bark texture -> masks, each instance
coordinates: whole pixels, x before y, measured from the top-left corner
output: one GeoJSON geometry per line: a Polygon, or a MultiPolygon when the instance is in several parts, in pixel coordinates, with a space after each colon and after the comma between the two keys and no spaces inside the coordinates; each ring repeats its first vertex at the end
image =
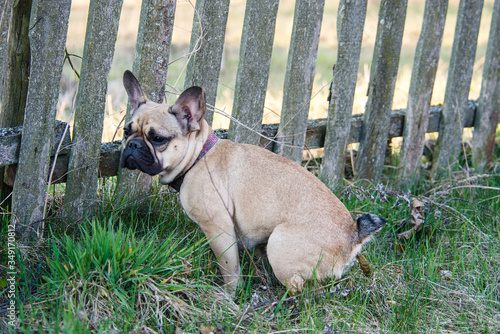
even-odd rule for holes
{"type": "MultiPolygon", "coordinates": [[[[3,42],[6,42],[5,48],[2,52],[3,60],[0,66],[2,70],[1,76],[2,80],[0,83],[2,86],[0,98],[1,102],[0,127],[12,127],[22,125],[24,117],[24,111],[26,103],[30,69],[30,48],[28,35],[32,0],[21,0],[17,1],[9,0],[3,3],[2,16],[2,26],[8,29],[7,37],[3,31],[3,42]]],[[[3,181],[6,175],[13,172],[11,166],[6,168],[0,168],[0,187],[1,189],[0,200],[5,208],[11,207],[11,197],[12,187],[6,185],[3,181]]]]}
{"type": "MultiPolygon", "coordinates": [[[[176,0],[145,0],[142,4],[138,35],[137,40],[133,67],[133,71],[140,82],[144,92],[150,99],[158,103],[163,103],[165,96],[165,89],[174,21],[176,4],[176,0]]],[[[152,177],[139,171],[133,171],[123,168],[119,168],[118,177],[118,183],[115,195],[114,202],[118,204],[123,203],[125,199],[134,202],[141,201],[146,198],[150,188],[152,177]]],[[[126,116],[125,123],[129,121],[131,116],[131,111],[129,105],[126,116]]]]}
{"type": "Polygon", "coordinates": [[[227,21],[230,1],[226,0],[213,1],[207,0],[198,0],[196,3],[190,46],[191,57],[186,70],[185,89],[194,86],[199,86],[204,88],[206,93],[206,101],[208,109],[205,114],[205,118],[211,125],[213,120],[213,112],[211,106],[215,106],[219,76],[221,67],[227,21]]]}

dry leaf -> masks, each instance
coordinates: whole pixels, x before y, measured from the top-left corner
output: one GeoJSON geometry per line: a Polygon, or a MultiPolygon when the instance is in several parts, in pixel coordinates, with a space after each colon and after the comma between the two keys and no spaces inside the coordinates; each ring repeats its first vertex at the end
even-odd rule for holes
{"type": "Polygon", "coordinates": [[[424,223],[424,218],[422,217],[421,210],[424,205],[423,203],[416,199],[413,199],[411,206],[412,206],[411,216],[410,217],[409,222],[412,226],[412,228],[411,229],[396,236],[399,238],[405,237],[403,238],[408,239],[414,234],[422,229],[423,221],[424,223]]]}

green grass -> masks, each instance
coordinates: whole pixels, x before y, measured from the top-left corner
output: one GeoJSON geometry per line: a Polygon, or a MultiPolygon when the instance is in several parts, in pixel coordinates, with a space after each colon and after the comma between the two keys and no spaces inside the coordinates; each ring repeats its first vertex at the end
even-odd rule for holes
{"type": "MultiPolygon", "coordinates": [[[[192,333],[208,330],[220,333],[246,333],[299,332],[322,333],[348,332],[421,333],[497,333],[500,329],[500,216],[500,179],[497,175],[473,176],[458,173],[441,183],[419,188],[413,194],[403,193],[384,186],[365,188],[354,185],[337,189],[336,193],[354,215],[369,212],[379,214],[389,222],[363,252],[373,268],[372,277],[366,277],[356,262],[340,281],[328,281],[308,286],[303,293],[295,297],[288,296],[284,287],[279,284],[265,258],[242,252],[243,282],[234,299],[225,294],[214,257],[203,235],[176,204],[176,196],[156,186],[147,202],[141,206],[112,208],[104,204],[98,214],[72,227],[60,220],[50,221],[45,240],[25,248],[18,244],[19,262],[18,288],[19,292],[18,321],[14,330],[1,324],[5,330],[30,333],[88,333],[125,332],[192,333]],[[422,202],[423,229],[406,239],[396,236],[410,229],[411,202],[415,197],[422,202]]],[[[103,204],[114,182],[109,181],[101,184],[103,204]]]]}

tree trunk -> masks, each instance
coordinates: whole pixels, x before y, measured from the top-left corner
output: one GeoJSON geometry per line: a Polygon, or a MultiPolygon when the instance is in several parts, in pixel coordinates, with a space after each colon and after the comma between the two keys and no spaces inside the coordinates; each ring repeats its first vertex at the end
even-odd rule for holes
{"type": "Polygon", "coordinates": [[[348,144],[351,127],[352,109],[357,78],[362,38],[367,6],[367,0],[342,0],[339,6],[337,17],[337,31],[338,41],[337,60],[333,72],[333,80],[330,91],[330,96],[323,158],[321,168],[321,178],[331,187],[335,187],[341,184],[344,171],[344,158],[348,144]]]}

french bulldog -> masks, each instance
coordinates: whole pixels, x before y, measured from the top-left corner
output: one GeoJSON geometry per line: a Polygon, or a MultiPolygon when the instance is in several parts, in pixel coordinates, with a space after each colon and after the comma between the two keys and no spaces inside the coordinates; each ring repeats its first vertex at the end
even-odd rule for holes
{"type": "Polygon", "coordinates": [[[334,276],[340,278],[344,270],[374,233],[380,230],[385,223],[384,219],[372,214],[366,214],[354,221],[347,209],[335,195],[317,178],[300,165],[261,147],[219,139],[213,134],[212,129],[204,118],[206,107],[204,90],[198,86],[186,89],[171,106],[155,103],[148,99],[136,78],[130,71],[125,71],[123,79],[132,110],[131,119],[124,127],[125,142],[120,165],[129,169],[138,169],[151,175],[159,175],[161,184],[170,185],[178,190],[180,203],[187,214],[202,229],[217,259],[225,283],[232,292],[237,288],[240,272],[238,248],[252,249],[260,245],[267,245],[267,257],[276,277],[293,294],[301,291],[306,281],[323,279],[334,276]]]}

